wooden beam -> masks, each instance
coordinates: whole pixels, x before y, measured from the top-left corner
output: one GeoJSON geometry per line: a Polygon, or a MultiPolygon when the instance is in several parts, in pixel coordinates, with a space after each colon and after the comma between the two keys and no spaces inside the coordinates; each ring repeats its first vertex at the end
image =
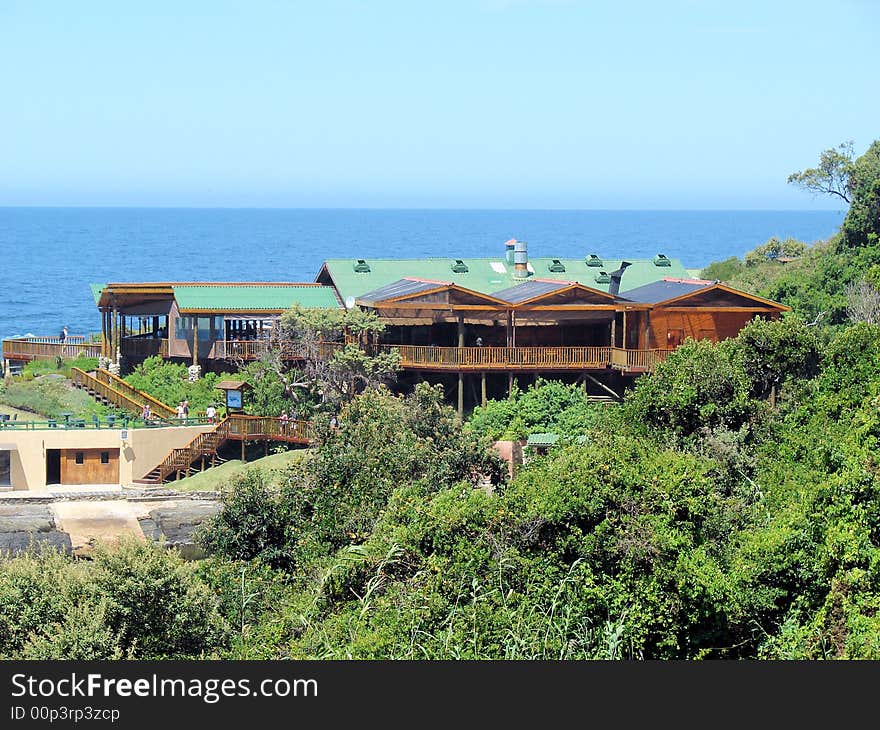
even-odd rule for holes
{"type": "Polygon", "coordinates": [[[486,373],[484,370],[481,374],[481,404],[484,409],[487,404],[487,378],[486,373]]]}
{"type": "Polygon", "coordinates": [[[459,371],[458,376],[457,408],[459,417],[463,417],[464,403],[464,376],[463,372],[459,371]]]}
{"type": "Polygon", "coordinates": [[[586,378],[597,385],[602,389],[608,393],[617,400],[620,401],[621,399],[620,395],[593,376],[585,371],[583,375],[585,379],[585,387],[586,385],[586,378]]]}

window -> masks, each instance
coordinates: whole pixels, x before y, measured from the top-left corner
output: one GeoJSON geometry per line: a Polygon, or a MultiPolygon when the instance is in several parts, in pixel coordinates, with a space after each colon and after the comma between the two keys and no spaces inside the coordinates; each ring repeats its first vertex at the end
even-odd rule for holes
{"type": "Polygon", "coordinates": [[[109,452],[103,451],[100,458],[101,464],[109,464],[110,458],[109,452]]]}
{"type": "Polygon", "coordinates": [[[11,486],[11,455],[10,451],[0,450],[0,487],[5,486],[11,486]]]}
{"type": "Polygon", "coordinates": [[[75,464],[80,465],[84,464],[84,452],[78,451],[79,452],[75,452],[75,464]]]}

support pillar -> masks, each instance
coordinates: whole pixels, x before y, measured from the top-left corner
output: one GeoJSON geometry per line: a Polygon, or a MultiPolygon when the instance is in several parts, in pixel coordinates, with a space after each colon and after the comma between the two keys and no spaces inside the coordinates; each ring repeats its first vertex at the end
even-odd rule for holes
{"type": "Polygon", "coordinates": [[[484,409],[487,404],[487,377],[485,371],[481,373],[481,404],[484,409]]]}
{"type": "Polygon", "coordinates": [[[623,313],[622,324],[622,347],[627,350],[627,313],[625,309],[623,313]]]}
{"type": "Polygon", "coordinates": [[[460,371],[458,374],[458,384],[457,403],[458,413],[460,417],[463,417],[464,405],[464,374],[460,371]]]}
{"type": "Polygon", "coordinates": [[[616,312],[615,312],[611,322],[611,339],[610,343],[612,347],[616,347],[616,312]]]}
{"type": "Polygon", "coordinates": [[[464,315],[459,313],[458,318],[458,347],[461,348],[465,346],[465,336],[464,315]]]}
{"type": "Polygon", "coordinates": [[[645,338],[644,347],[645,350],[651,349],[650,340],[651,335],[650,314],[649,310],[645,310],[644,314],[645,318],[645,322],[644,335],[645,338]]]}
{"type": "Polygon", "coordinates": [[[508,372],[508,397],[509,399],[512,395],[513,387],[513,374],[512,372],[508,372]]]}
{"type": "Polygon", "coordinates": [[[192,359],[192,365],[198,365],[198,359],[199,355],[198,348],[198,317],[193,317],[193,336],[192,359]]]}
{"type": "Polygon", "coordinates": [[[246,461],[246,456],[245,449],[246,441],[242,438],[241,445],[241,460],[244,464],[246,461]]]}

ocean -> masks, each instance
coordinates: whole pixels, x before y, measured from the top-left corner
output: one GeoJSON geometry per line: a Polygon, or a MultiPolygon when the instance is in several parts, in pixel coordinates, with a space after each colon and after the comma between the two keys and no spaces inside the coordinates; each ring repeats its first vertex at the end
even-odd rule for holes
{"type": "Polygon", "coordinates": [[[73,335],[100,331],[100,318],[89,288],[90,283],[141,281],[312,281],[326,258],[356,258],[445,256],[453,258],[503,255],[505,241],[511,238],[527,241],[530,255],[572,257],[595,253],[603,257],[649,258],[660,252],[681,260],[687,268],[701,268],[711,262],[744,253],[772,237],[793,237],[813,243],[837,231],[845,213],[834,211],[665,211],[280,209],[45,208],[0,208],[0,338],[28,334],[53,336],[66,324],[73,335]]]}

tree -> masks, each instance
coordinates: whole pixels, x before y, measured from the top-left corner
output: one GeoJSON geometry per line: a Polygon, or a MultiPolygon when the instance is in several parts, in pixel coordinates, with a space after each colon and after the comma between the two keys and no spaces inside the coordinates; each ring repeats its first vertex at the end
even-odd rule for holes
{"type": "Polygon", "coordinates": [[[789,175],[787,182],[815,194],[826,194],[836,196],[850,204],[850,175],[852,171],[854,162],[853,141],[842,142],[837,148],[827,149],[821,153],[818,167],[796,172],[789,175]]]}
{"type": "Polygon", "coordinates": [[[851,192],[852,203],[843,224],[844,241],[849,249],[863,247],[876,247],[880,242],[880,140],[873,142],[866,152],[852,164],[849,177],[849,188],[851,192]]]}
{"type": "Polygon", "coordinates": [[[847,314],[850,320],[854,322],[865,322],[871,324],[880,324],[880,291],[866,280],[849,284],[846,289],[848,301],[847,314]]]}
{"type": "Polygon", "coordinates": [[[765,244],[757,247],[752,251],[746,254],[744,261],[746,266],[753,266],[768,261],[774,261],[780,257],[801,257],[806,251],[808,246],[804,242],[791,238],[781,240],[775,237],[771,237],[765,244]]]}
{"type": "Polygon", "coordinates": [[[789,380],[811,378],[817,374],[821,357],[820,345],[814,329],[807,327],[803,321],[793,315],[774,321],[758,318],[743,327],[735,341],[740,351],[743,368],[752,381],[752,396],[760,398],[767,397],[773,390],[789,380]]]}
{"type": "MultiPolygon", "coordinates": [[[[309,309],[295,306],[281,317],[281,332],[285,339],[296,343],[297,353],[302,359],[302,379],[285,383],[288,389],[309,388],[319,392],[323,401],[348,402],[361,391],[395,379],[401,361],[397,352],[376,352],[373,346],[376,336],[384,330],[385,324],[376,314],[356,309],[309,309]]],[[[284,378],[280,352],[270,356],[277,359],[276,370],[284,378]]]]}

